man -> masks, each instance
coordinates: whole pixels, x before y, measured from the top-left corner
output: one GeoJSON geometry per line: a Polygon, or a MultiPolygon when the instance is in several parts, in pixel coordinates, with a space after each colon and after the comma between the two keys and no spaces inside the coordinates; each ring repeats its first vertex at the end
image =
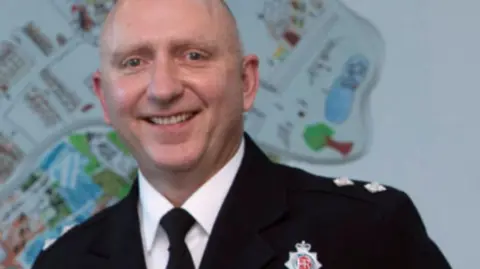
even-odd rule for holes
{"type": "Polygon", "coordinates": [[[401,269],[450,268],[445,258],[429,237],[411,200],[402,192],[376,184],[369,184],[344,178],[336,180],[315,176],[299,170],[272,163],[243,131],[243,113],[252,107],[258,87],[259,59],[253,55],[243,55],[234,18],[221,0],[125,0],[119,2],[106,21],[101,40],[101,68],[94,78],[95,91],[104,109],[104,120],[117,130],[138,162],[139,174],[127,198],[67,232],[38,256],[33,269],[86,268],[97,269],[181,269],[218,269],[222,268],[255,269],[265,268],[318,269],[366,268],[371,269],[401,269]]]}

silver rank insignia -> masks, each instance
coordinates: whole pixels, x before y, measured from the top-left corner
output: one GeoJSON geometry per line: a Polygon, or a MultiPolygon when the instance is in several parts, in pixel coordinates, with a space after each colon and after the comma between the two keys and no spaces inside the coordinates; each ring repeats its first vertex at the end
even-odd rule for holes
{"type": "Polygon", "coordinates": [[[364,186],[369,192],[373,193],[382,192],[386,190],[386,187],[376,182],[371,182],[373,183],[369,183],[364,186]]]}
{"type": "Polygon", "coordinates": [[[285,264],[285,266],[290,269],[318,269],[322,266],[317,259],[317,254],[313,252],[309,252],[311,248],[311,245],[303,241],[295,245],[297,252],[290,252],[289,256],[289,260],[285,264]]]}
{"type": "Polygon", "coordinates": [[[334,180],[334,182],[338,187],[349,186],[354,185],[354,182],[348,178],[346,177],[339,177],[334,180]]]}

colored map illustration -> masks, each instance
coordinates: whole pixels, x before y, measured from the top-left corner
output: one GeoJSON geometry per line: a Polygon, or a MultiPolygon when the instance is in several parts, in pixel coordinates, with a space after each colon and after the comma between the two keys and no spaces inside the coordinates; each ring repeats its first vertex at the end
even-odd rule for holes
{"type": "Polygon", "coordinates": [[[116,134],[100,122],[90,121],[78,122],[66,129],[60,134],[56,134],[45,141],[53,143],[46,143],[29,154],[18,168],[18,172],[4,187],[0,211],[0,246],[4,254],[0,264],[7,268],[28,268],[41,250],[46,240],[58,236],[61,232],[63,227],[80,223],[99,211],[115,203],[126,194],[136,174],[136,164],[134,160],[120,142],[116,134]]]}
{"type": "MultiPolygon", "coordinates": [[[[92,89],[91,75],[98,67],[98,38],[102,24],[113,4],[114,0],[3,0],[0,12],[0,119],[0,269],[18,269],[29,268],[47,240],[59,236],[66,226],[78,224],[104,208],[114,204],[126,194],[136,173],[136,164],[114,132],[102,123],[102,113],[92,89]]],[[[246,51],[256,53],[261,59],[261,86],[256,103],[251,112],[245,114],[246,130],[275,161],[282,162],[293,160],[324,164],[348,162],[363,155],[367,151],[371,124],[368,117],[368,97],[378,79],[383,59],[384,45],[380,36],[372,25],[336,0],[227,0],[238,20],[246,51]]]]}
{"type": "Polygon", "coordinates": [[[373,25],[349,9],[338,0],[252,0],[238,1],[232,0],[228,2],[237,18],[246,51],[259,55],[261,88],[253,110],[245,115],[246,130],[276,161],[285,162],[292,160],[320,164],[344,163],[355,160],[367,153],[372,125],[369,114],[369,95],[376,85],[382,66],[385,48],[382,38],[373,25]]]}
{"type": "Polygon", "coordinates": [[[136,173],[136,163],[111,129],[103,124],[100,109],[91,88],[91,75],[98,67],[97,41],[100,27],[114,1],[8,0],[2,2],[0,30],[0,269],[18,269],[29,268],[47,240],[59,236],[65,226],[78,224],[99,211],[115,203],[126,194],[136,173]]]}

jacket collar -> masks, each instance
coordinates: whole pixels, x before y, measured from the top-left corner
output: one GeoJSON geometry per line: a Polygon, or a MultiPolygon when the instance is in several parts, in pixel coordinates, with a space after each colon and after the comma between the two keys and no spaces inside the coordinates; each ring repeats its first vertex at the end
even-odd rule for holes
{"type": "Polygon", "coordinates": [[[223,268],[242,268],[257,269],[274,257],[274,252],[266,241],[261,236],[261,232],[280,219],[286,211],[286,193],[284,185],[280,180],[282,179],[274,165],[267,157],[255,144],[247,134],[245,155],[236,178],[221,210],[215,224],[201,263],[200,269],[223,268]]]}
{"type": "MultiPolygon", "coordinates": [[[[281,181],[282,177],[274,165],[268,158],[255,144],[249,136],[245,134],[245,153],[242,163],[231,188],[221,208],[215,223],[200,265],[200,269],[233,268],[242,268],[257,269],[274,257],[275,253],[261,235],[263,231],[281,218],[286,211],[286,199],[285,188],[281,181]]],[[[90,248],[90,253],[94,255],[96,262],[102,258],[102,268],[129,269],[133,268],[140,269],[146,269],[138,213],[138,182],[135,180],[127,197],[111,208],[112,212],[105,225],[90,248]],[[105,267],[105,260],[108,260],[109,267],[105,267]]],[[[88,264],[92,265],[94,261],[90,260],[88,264]]]]}

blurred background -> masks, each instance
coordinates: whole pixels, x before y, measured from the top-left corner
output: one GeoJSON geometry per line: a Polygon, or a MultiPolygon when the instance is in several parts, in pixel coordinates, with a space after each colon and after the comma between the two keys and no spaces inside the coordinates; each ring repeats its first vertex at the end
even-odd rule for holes
{"type": "MultiPolygon", "coordinates": [[[[246,52],[260,55],[261,88],[253,110],[245,115],[245,129],[274,161],[303,168],[313,173],[334,177],[341,176],[387,184],[406,191],[418,207],[429,233],[456,269],[478,268],[480,213],[480,176],[476,168],[480,153],[479,92],[477,82],[480,58],[479,2],[465,0],[451,1],[441,0],[227,0],[237,20],[246,52]]],[[[113,0],[3,0],[0,4],[0,269],[29,269],[47,239],[59,236],[64,226],[78,224],[104,208],[114,204],[126,194],[136,174],[136,164],[114,131],[103,124],[100,107],[91,89],[91,75],[98,66],[97,38],[104,19],[113,4],[113,0]]]]}

